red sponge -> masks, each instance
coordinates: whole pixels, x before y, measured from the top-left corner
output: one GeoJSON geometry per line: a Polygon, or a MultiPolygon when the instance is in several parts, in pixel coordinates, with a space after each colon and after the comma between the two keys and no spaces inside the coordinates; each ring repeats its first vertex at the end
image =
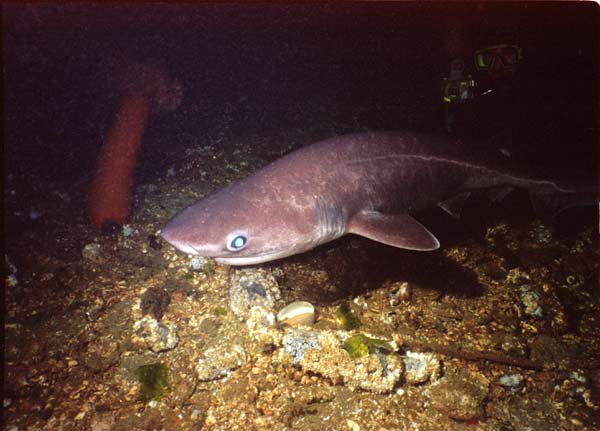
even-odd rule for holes
{"type": "Polygon", "coordinates": [[[128,216],[131,203],[131,195],[133,172],[142,137],[147,123],[150,110],[150,98],[145,95],[134,95],[122,96],[115,116],[115,120],[109,132],[98,159],[96,171],[92,184],[89,200],[89,213],[92,223],[99,227],[103,227],[113,223],[120,225],[124,223],[128,216]]]}
{"type": "Polygon", "coordinates": [[[103,145],[97,162],[97,166],[89,197],[89,215],[93,224],[103,229],[121,225],[125,222],[129,214],[131,203],[133,173],[143,134],[151,114],[157,115],[175,110],[181,102],[183,90],[179,82],[172,80],[163,66],[156,64],[139,63],[128,57],[119,57],[107,62],[105,70],[109,83],[120,96],[114,122],[103,145]]]}

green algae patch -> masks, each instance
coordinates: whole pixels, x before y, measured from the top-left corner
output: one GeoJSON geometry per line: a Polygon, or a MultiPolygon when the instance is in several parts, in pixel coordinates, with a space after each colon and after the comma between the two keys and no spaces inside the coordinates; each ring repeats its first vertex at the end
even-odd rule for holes
{"type": "Polygon", "coordinates": [[[140,366],[134,372],[141,386],[140,391],[141,396],[144,401],[156,400],[154,401],[160,401],[167,387],[167,366],[162,363],[156,363],[140,366]]]}
{"type": "Polygon", "coordinates": [[[351,357],[356,358],[362,357],[369,353],[377,353],[382,350],[389,351],[393,350],[392,346],[387,341],[380,339],[370,338],[362,334],[358,334],[350,337],[344,342],[342,347],[348,352],[351,357]]]}
{"type": "Polygon", "coordinates": [[[224,307],[218,306],[220,307],[216,307],[213,311],[213,314],[218,317],[223,317],[228,315],[227,311],[224,307]]]}
{"type": "Polygon", "coordinates": [[[340,328],[349,331],[358,328],[361,324],[359,318],[355,315],[350,306],[348,302],[343,302],[335,311],[336,318],[340,328]]]}

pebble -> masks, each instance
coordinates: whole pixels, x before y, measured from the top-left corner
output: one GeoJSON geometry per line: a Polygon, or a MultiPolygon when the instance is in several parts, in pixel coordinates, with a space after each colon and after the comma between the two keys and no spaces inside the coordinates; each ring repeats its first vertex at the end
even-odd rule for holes
{"type": "Polygon", "coordinates": [[[541,306],[539,305],[540,295],[539,293],[532,289],[530,285],[523,285],[519,290],[520,298],[525,308],[525,313],[531,316],[539,319],[543,317],[543,311],[541,306]]]}
{"type": "Polygon", "coordinates": [[[155,319],[148,316],[145,316],[134,323],[135,336],[131,338],[135,341],[142,341],[149,349],[155,353],[174,349],[179,341],[177,334],[177,328],[174,322],[165,324],[159,322],[155,319]]]}
{"type": "Polygon", "coordinates": [[[207,272],[211,265],[209,259],[205,257],[199,256],[192,256],[188,264],[188,268],[193,271],[200,272],[207,272]]]}
{"type": "Polygon", "coordinates": [[[11,274],[6,277],[6,285],[9,287],[14,287],[18,285],[18,280],[15,274],[11,274]]]}
{"type": "Polygon", "coordinates": [[[231,372],[246,363],[247,357],[245,351],[241,345],[225,343],[206,349],[201,360],[197,363],[196,370],[199,381],[209,381],[228,376],[231,372]]]}
{"type": "Polygon", "coordinates": [[[412,294],[412,289],[409,283],[406,282],[402,282],[396,291],[392,292],[389,297],[389,302],[391,306],[397,306],[401,303],[410,301],[412,294]]]}
{"type": "Polygon", "coordinates": [[[524,384],[524,379],[522,375],[518,374],[512,374],[508,375],[504,375],[500,377],[499,381],[501,385],[510,389],[514,391],[520,389],[524,384]]]}
{"type": "Polygon", "coordinates": [[[577,381],[577,382],[585,384],[587,381],[586,377],[583,374],[581,370],[571,371],[570,377],[577,381]]]}
{"type": "Polygon", "coordinates": [[[138,232],[138,231],[130,225],[129,224],[125,224],[122,228],[122,234],[125,238],[129,238],[139,233],[138,232]]]}
{"type": "Polygon", "coordinates": [[[349,419],[346,420],[346,421],[348,428],[352,431],[360,431],[361,429],[360,425],[354,421],[349,419]]]}
{"type": "Polygon", "coordinates": [[[407,351],[403,360],[405,371],[405,379],[407,383],[413,385],[423,383],[429,380],[436,380],[439,376],[441,367],[440,362],[432,353],[422,353],[407,351]]]}
{"type": "Polygon", "coordinates": [[[99,258],[101,248],[100,244],[94,243],[90,243],[86,245],[85,245],[83,249],[82,250],[82,255],[85,260],[91,261],[95,261],[99,258]]]}

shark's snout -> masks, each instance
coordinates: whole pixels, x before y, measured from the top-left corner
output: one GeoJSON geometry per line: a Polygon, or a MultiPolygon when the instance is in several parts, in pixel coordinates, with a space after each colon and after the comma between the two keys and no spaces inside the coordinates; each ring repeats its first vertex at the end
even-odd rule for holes
{"type": "Polygon", "coordinates": [[[162,238],[175,248],[185,253],[194,255],[198,254],[197,250],[192,247],[188,242],[179,235],[177,229],[175,229],[169,225],[167,225],[162,229],[160,234],[162,238]]]}

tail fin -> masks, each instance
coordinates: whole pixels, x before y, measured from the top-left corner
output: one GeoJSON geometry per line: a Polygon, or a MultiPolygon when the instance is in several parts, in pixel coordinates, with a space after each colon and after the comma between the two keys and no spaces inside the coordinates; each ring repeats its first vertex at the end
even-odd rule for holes
{"type": "Polygon", "coordinates": [[[598,190],[577,191],[562,193],[548,193],[547,190],[539,190],[534,188],[530,190],[530,197],[534,210],[537,214],[546,218],[554,219],[559,213],[569,208],[577,206],[598,205],[599,201],[599,195],[598,190]]]}

